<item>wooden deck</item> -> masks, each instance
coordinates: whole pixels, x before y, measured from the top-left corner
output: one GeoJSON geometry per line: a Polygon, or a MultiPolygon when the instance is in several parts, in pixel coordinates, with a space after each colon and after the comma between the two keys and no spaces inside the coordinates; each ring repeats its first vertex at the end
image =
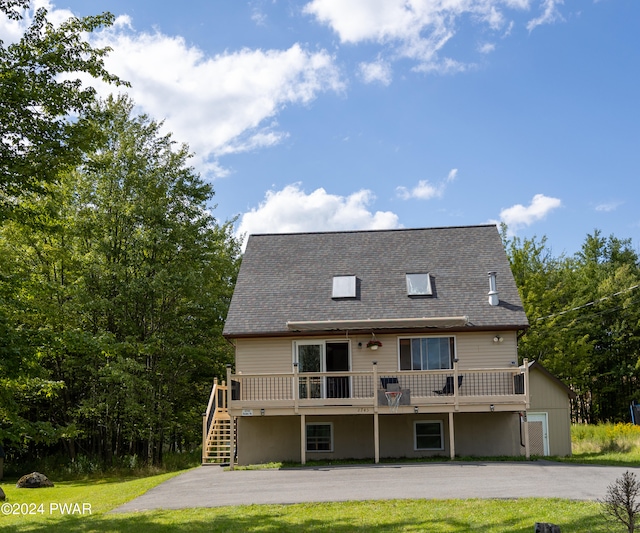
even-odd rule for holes
{"type": "Polygon", "coordinates": [[[309,414],[349,414],[378,411],[382,412],[389,407],[386,392],[393,390],[402,393],[398,412],[440,412],[462,411],[473,412],[492,410],[499,411],[514,411],[525,410],[529,405],[528,382],[528,366],[494,369],[469,369],[459,370],[457,366],[449,370],[427,371],[378,372],[375,364],[371,372],[328,372],[300,373],[296,372],[277,374],[232,374],[228,371],[227,382],[231,384],[228,394],[229,413],[233,416],[280,416],[305,411],[309,414]]]}

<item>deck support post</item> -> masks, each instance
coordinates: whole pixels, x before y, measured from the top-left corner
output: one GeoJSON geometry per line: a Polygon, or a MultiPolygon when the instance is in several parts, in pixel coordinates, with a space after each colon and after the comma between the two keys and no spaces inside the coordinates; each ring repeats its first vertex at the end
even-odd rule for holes
{"type": "Polygon", "coordinates": [[[295,414],[299,414],[299,374],[298,376],[299,367],[298,362],[293,362],[293,390],[294,406],[294,410],[295,414]]]}
{"type": "Polygon", "coordinates": [[[529,375],[529,362],[526,357],[523,361],[524,384],[525,402],[525,409],[522,414],[522,418],[524,422],[524,428],[525,459],[530,459],[530,453],[529,430],[527,412],[530,407],[529,375]]]}
{"type": "Polygon", "coordinates": [[[300,424],[301,440],[300,444],[301,462],[302,466],[306,464],[306,416],[303,412],[300,416],[300,424]]]}
{"type": "Polygon", "coordinates": [[[527,460],[530,459],[530,453],[529,432],[528,421],[527,417],[527,413],[525,410],[522,414],[523,426],[524,437],[525,453],[525,457],[527,460]]]}
{"type": "Polygon", "coordinates": [[[455,441],[454,418],[454,413],[449,411],[449,437],[450,457],[452,461],[455,457],[455,441]]]}
{"type": "Polygon", "coordinates": [[[227,398],[227,409],[230,416],[230,458],[229,462],[231,472],[234,468],[236,451],[236,426],[235,428],[236,422],[235,417],[231,413],[233,383],[231,379],[231,364],[227,364],[226,367],[227,398]]]}
{"type": "Polygon", "coordinates": [[[201,464],[205,464],[206,460],[207,442],[208,435],[207,434],[207,415],[205,411],[202,416],[202,436],[203,434],[202,441],[202,453],[201,464]]]}
{"type": "Polygon", "coordinates": [[[378,385],[377,361],[372,361],[373,371],[373,400],[374,404],[373,407],[374,413],[373,417],[374,429],[374,460],[375,464],[379,464],[379,425],[378,402],[377,383],[378,385]]]}
{"type": "Polygon", "coordinates": [[[458,385],[459,381],[458,367],[458,363],[457,359],[454,359],[453,367],[454,373],[453,381],[454,401],[454,405],[455,411],[459,411],[459,387],[458,385]]]}
{"type": "Polygon", "coordinates": [[[378,412],[374,412],[373,418],[374,426],[374,460],[375,464],[378,464],[380,459],[379,432],[379,416],[378,412]]]}

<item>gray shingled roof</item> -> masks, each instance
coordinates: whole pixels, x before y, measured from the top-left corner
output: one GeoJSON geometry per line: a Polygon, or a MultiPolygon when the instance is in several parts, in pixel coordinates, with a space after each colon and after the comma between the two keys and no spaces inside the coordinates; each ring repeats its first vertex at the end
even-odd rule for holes
{"type": "Polygon", "coordinates": [[[228,337],[288,334],[287,321],[304,321],[352,320],[468,316],[469,324],[464,328],[499,329],[524,329],[528,324],[496,225],[477,226],[367,231],[253,235],[249,238],[223,333],[228,337]],[[434,293],[432,298],[411,298],[406,295],[405,273],[430,272],[434,293]],[[356,275],[359,287],[357,299],[332,299],[332,277],[340,275],[356,275]],[[491,306],[488,302],[489,283],[488,274],[491,270],[496,272],[500,306],[491,306]]]}

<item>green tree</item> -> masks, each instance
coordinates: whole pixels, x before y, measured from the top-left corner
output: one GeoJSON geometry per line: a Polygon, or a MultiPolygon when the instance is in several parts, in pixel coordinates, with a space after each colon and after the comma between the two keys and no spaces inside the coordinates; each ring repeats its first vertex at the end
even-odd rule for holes
{"type": "Polygon", "coordinates": [[[505,239],[506,248],[525,309],[531,325],[519,344],[519,356],[540,362],[573,389],[577,396],[573,406],[573,419],[588,422],[627,420],[629,404],[637,395],[640,311],[637,304],[640,275],[637,254],[632,250],[630,240],[621,240],[611,236],[605,239],[597,229],[593,235],[588,235],[580,251],[571,258],[553,256],[544,239],[505,239]]]}
{"type": "MultiPolygon", "coordinates": [[[[36,192],[40,194],[45,191],[44,184],[54,181],[62,169],[70,168],[80,160],[82,153],[93,141],[94,130],[88,126],[86,120],[74,118],[85,112],[95,100],[95,89],[83,85],[79,77],[81,73],[111,83],[122,84],[119,79],[106,71],[103,62],[109,48],[92,48],[82,35],[113,23],[113,16],[107,13],[97,16],[70,19],[56,27],[47,21],[45,8],[40,8],[35,13],[31,24],[19,41],[8,45],[0,41],[0,221],[23,207],[21,200],[26,195],[36,192]]],[[[0,11],[10,18],[20,20],[31,2],[27,0],[0,0],[0,11]]]]}
{"type": "Polygon", "coordinates": [[[627,420],[629,405],[636,396],[640,347],[639,339],[640,311],[637,306],[639,293],[640,271],[637,254],[631,247],[631,241],[618,239],[612,235],[605,239],[597,229],[593,235],[588,235],[581,249],[576,255],[576,283],[574,306],[578,308],[567,327],[571,328],[574,337],[582,340],[589,349],[588,377],[585,387],[589,395],[592,421],[612,421],[627,420]]]}
{"type": "Polygon", "coordinates": [[[230,223],[219,225],[206,208],[214,192],[187,164],[189,152],[161,133],[161,125],[144,116],[133,116],[133,103],[125,98],[110,99],[94,108],[86,120],[101,131],[101,144],[85,156],[83,165],[61,177],[53,195],[44,195],[35,207],[39,214],[30,226],[13,222],[11,232],[5,234],[20,258],[25,280],[22,292],[26,301],[22,322],[39,336],[36,357],[52,383],[62,383],[62,388],[51,399],[49,410],[41,409],[73,457],[78,447],[109,462],[113,455],[135,454],[158,463],[165,447],[191,446],[200,442],[200,414],[206,404],[213,376],[223,376],[225,364],[231,360],[230,346],[222,340],[221,332],[238,267],[239,248],[230,223]]]}

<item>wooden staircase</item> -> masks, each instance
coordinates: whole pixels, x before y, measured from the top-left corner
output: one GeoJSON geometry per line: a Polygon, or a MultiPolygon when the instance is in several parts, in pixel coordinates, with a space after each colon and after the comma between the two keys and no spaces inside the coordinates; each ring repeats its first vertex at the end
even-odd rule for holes
{"type": "Polygon", "coordinates": [[[203,417],[203,433],[202,464],[223,463],[231,464],[234,450],[235,435],[232,435],[230,418],[227,408],[227,387],[225,382],[219,385],[216,378],[214,382],[206,413],[203,417]]]}

